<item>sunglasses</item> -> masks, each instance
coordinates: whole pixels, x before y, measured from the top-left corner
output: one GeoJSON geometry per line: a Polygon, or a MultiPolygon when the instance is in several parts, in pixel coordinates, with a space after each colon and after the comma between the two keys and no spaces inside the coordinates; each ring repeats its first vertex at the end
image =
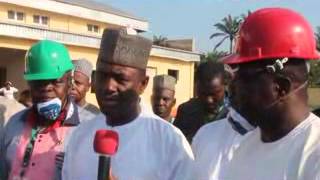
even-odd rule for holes
{"type": "Polygon", "coordinates": [[[58,79],[41,80],[28,81],[29,86],[34,87],[42,87],[50,84],[56,87],[58,87],[63,86],[71,81],[71,77],[69,76],[64,75],[64,76],[58,79]]]}

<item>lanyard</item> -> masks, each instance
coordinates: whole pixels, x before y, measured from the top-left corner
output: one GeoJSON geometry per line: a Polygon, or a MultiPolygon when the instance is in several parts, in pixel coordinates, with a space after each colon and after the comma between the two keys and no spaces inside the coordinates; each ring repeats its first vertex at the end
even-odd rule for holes
{"type": "Polygon", "coordinates": [[[28,167],[30,163],[30,161],[34,147],[34,146],[36,139],[37,136],[41,130],[41,128],[37,127],[38,128],[33,127],[31,133],[31,138],[28,144],[27,145],[23,158],[22,168],[20,172],[20,177],[23,177],[25,174],[26,170],[28,167]]]}
{"type": "Polygon", "coordinates": [[[30,161],[34,147],[35,142],[38,135],[41,131],[44,133],[48,132],[63,125],[63,122],[66,117],[66,110],[62,111],[60,115],[53,124],[48,127],[44,128],[39,127],[41,126],[36,125],[36,119],[37,117],[34,112],[31,112],[27,118],[28,123],[32,126],[31,135],[29,143],[28,143],[23,157],[22,168],[20,172],[20,177],[22,177],[24,176],[27,169],[29,167],[30,161]]]}

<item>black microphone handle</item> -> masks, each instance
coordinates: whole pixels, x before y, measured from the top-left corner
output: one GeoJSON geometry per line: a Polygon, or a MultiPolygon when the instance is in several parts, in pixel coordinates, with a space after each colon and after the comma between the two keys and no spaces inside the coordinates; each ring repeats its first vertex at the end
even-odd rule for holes
{"type": "Polygon", "coordinates": [[[99,158],[98,175],[98,179],[96,180],[109,180],[110,164],[110,157],[102,156],[100,154],[99,158]]]}

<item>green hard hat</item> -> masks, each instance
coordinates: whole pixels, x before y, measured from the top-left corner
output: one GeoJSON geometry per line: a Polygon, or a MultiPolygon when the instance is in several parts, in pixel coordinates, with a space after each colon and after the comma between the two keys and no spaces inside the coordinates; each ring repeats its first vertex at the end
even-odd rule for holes
{"type": "Polygon", "coordinates": [[[60,79],[66,72],[73,69],[73,65],[70,58],[68,51],[64,45],[54,41],[46,40],[41,40],[33,45],[28,51],[25,58],[26,62],[24,77],[26,81],[36,80],[60,79]]]}

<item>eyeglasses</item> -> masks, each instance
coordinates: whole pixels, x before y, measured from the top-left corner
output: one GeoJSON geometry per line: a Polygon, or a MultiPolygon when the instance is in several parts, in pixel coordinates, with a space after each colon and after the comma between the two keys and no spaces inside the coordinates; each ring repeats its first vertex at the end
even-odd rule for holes
{"type": "Polygon", "coordinates": [[[58,79],[44,80],[40,80],[28,81],[28,84],[32,87],[41,87],[46,86],[50,84],[56,87],[64,86],[66,84],[70,81],[70,77],[68,76],[64,76],[58,79]]]}

